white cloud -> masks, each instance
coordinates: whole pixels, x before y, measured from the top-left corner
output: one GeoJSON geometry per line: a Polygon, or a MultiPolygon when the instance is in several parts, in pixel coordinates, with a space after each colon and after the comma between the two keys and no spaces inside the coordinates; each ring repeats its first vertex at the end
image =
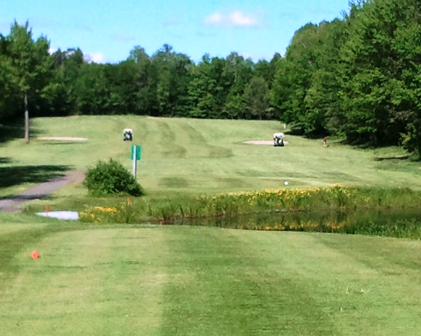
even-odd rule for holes
{"type": "Polygon", "coordinates": [[[245,13],[238,10],[228,13],[215,12],[207,17],[203,22],[207,25],[215,26],[236,27],[259,27],[261,24],[261,19],[256,16],[252,14],[245,13]]]}
{"type": "Polygon", "coordinates": [[[57,49],[53,48],[49,48],[49,50],[48,51],[50,55],[57,51],[57,49]]]}
{"type": "Polygon", "coordinates": [[[212,14],[205,19],[205,23],[209,25],[223,25],[226,18],[223,17],[221,13],[217,12],[213,14],[212,14]]]}
{"type": "Polygon", "coordinates": [[[258,22],[256,18],[251,15],[248,15],[237,11],[230,14],[229,18],[231,23],[236,26],[243,26],[252,27],[258,25],[258,22]]]}
{"type": "Polygon", "coordinates": [[[93,63],[91,62],[98,63],[106,63],[106,60],[104,54],[100,52],[95,52],[97,53],[88,53],[84,55],[84,58],[86,62],[93,63]]]}

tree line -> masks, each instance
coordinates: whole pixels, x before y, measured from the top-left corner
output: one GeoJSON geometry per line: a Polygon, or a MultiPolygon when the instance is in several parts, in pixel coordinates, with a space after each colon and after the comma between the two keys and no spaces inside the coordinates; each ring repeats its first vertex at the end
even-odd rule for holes
{"type": "Polygon", "coordinates": [[[280,119],[291,124],[296,132],[309,136],[324,134],[338,135],[344,137],[349,143],[379,146],[392,145],[402,145],[410,151],[420,155],[421,148],[421,0],[368,0],[350,2],[349,12],[344,12],[342,18],[316,25],[310,23],[296,31],[284,57],[277,64],[277,70],[273,84],[272,103],[280,119]]]}
{"type": "Polygon", "coordinates": [[[343,12],[341,17],[330,22],[309,23],[296,31],[284,55],[275,54],[270,61],[262,60],[255,62],[234,52],[224,58],[205,55],[196,64],[185,54],[176,52],[167,44],[149,56],[140,45],[133,48],[125,61],[112,64],[98,64],[89,61],[79,48],[49,52],[49,42],[44,35],[34,40],[29,24],[12,23],[9,35],[0,35],[0,120],[22,117],[26,98],[31,116],[105,115],[124,114],[178,117],[236,119],[266,119],[279,120],[290,125],[293,132],[311,137],[331,135],[343,137],[347,142],[376,145],[403,145],[410,151],[421,153],[421,0],[358,0],[350,3],[348,10],[343,12]]]}
{"type": "Polygon", "coordinates": [[[266,119],[275,117],[270,108],[269,94],[276,69],[276,62],[281,56],[277,53],[271,61],[261,60],[256,63],[233,52],[225,58],[211,57],[206,53],[197,65],[186,55],[175,51],[167,44],[149,56],[142,47],[137,46],[132,49],[127,59],[115,64],[99,64],[89,61],[80,48],[58,50],[49,55],[49,41],[43,36],[35,40],[28,23],[22,26],[15,22],[8,36],[0,36],[1,45],[0,54],[0,92],[4,98],[0,103],[0,117],[20,116],[23,110],[24,96],[28,96],[28,105],[32,116],[105,115],[124,114],[179,117],[266,119]]]}

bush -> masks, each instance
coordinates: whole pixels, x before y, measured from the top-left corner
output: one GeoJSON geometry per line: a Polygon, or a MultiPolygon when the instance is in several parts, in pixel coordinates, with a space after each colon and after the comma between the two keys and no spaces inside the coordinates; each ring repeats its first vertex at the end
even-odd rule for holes
{"type": "Polygon", "coordinates": [[[89,169],[83,184],[88,188],[89,194],[96,196],[116,194],[126,193],[135,196],[142,196],[144,193],[141,186],[134,177],[120,162],[111,159],[107,162],[99,161],[95,167],[89,169]]]}

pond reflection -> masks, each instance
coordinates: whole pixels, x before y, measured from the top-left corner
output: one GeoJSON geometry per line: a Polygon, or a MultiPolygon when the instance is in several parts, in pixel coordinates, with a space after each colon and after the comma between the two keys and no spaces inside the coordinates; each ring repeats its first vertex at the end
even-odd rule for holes
{"type": "Polygon", "coordinates": [[[229,217],[188,220],[177,224],[183,225],[204,226],[250,230],[287,231],[326,232],[332,233],[365,234],[386,236],[417,239],[421,239],[421,209],[406,209],[404,210],[389,210],[375,211],[371,210],[359,211],[335,212],[309,212],[287,213],[270,213],[247,215],[233,217],[229,217]]]}

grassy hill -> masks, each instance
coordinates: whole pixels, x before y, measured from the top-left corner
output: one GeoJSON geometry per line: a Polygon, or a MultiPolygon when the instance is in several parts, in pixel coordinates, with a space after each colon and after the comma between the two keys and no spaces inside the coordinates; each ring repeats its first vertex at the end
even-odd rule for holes
{"type": "MultiPolygon", "coordinates": [[[[118,159],[131,170],[130,147],[134,143],[142,146],[142,157],[138,170],[138,179],[150,196],[170,193],[213,193],[262,189],[282,187],[285,180],[292,187],[324,186],[338,183],[360,185],[421,188],[419,164],[400,160],[374,161],[375,157],[381,155],[402,154],[401,149],[361,150],[331,142],[330,147],[323,147],[321,140],[310,140],[294,136],[286,136],[287,145],[281,149],[271,146],[244,144],[251,140],[271,140],[274,132],[283,131],[281,123],[269,121],[216,120],[172,119],[128,116],[89,117],[43,118],[31,121],[36,135],[29,146],[19,139],[5,143],[1,148],[0,169],[0,180],[9,181],[0,192],[4,195],[24,188],[28,183],[37,182],[44,176],[69,169],[85,170],[99,160],[118,159]],[[66,142],[37,140],[37,137],[86,137],[86,142],[66,142]],[[134,139],[132,143],[122,141],[122,130],[128,127],[134,130],[134,139]],[[11,184],[10,174],[15,177],[11,184]]],[[[68,189],[69,194],[83,194],[83,189],[68,189]]]]}
{"type": "MultiPolygon", "coordinates": [[[[199,227],[68,223],[29,215],[0,213],[0,332],[2,336],[43,335],[207,335],[307,335],[420,335],[421,294],[419,290],[421,242],[411,240],[331,234],[249,231],[199,227]],[[29,257],[36,249],[42,258],[34,260],[29,257]]],[[[335,142],[325,149],[320,140],[310,140],[287,135],[285,148],[244,144],[251,140],[271,140],[272,133],[283,130],[277,122],[145,118],[144,117],[101,117],[44,118],[33,120],[33,129],[38,137],[86,137],[86,142],[33,140],[29,146],[19,139],[2,143],[0,155],[0,195],[10,194],[69,170],[85,170],[99,160],[117,159],[131,170],[130,145],[139,144],[144,148],[138,178],[150,196],[213,193],[283,187],[286,179],[291,187],[325,186],[337,183],[372,186],[421,188],[419,164],[400,160],[373,160],[378,156],[402,155],[400,148],[373,150],[354,149],[335,142]],[[134,143],[122,142],[122,130],[128,127],[134,130],[134,143]]],[[[86,190],[79,185],[69,185],[56,194],[57,199],[86,203],[86,190]]]]}

